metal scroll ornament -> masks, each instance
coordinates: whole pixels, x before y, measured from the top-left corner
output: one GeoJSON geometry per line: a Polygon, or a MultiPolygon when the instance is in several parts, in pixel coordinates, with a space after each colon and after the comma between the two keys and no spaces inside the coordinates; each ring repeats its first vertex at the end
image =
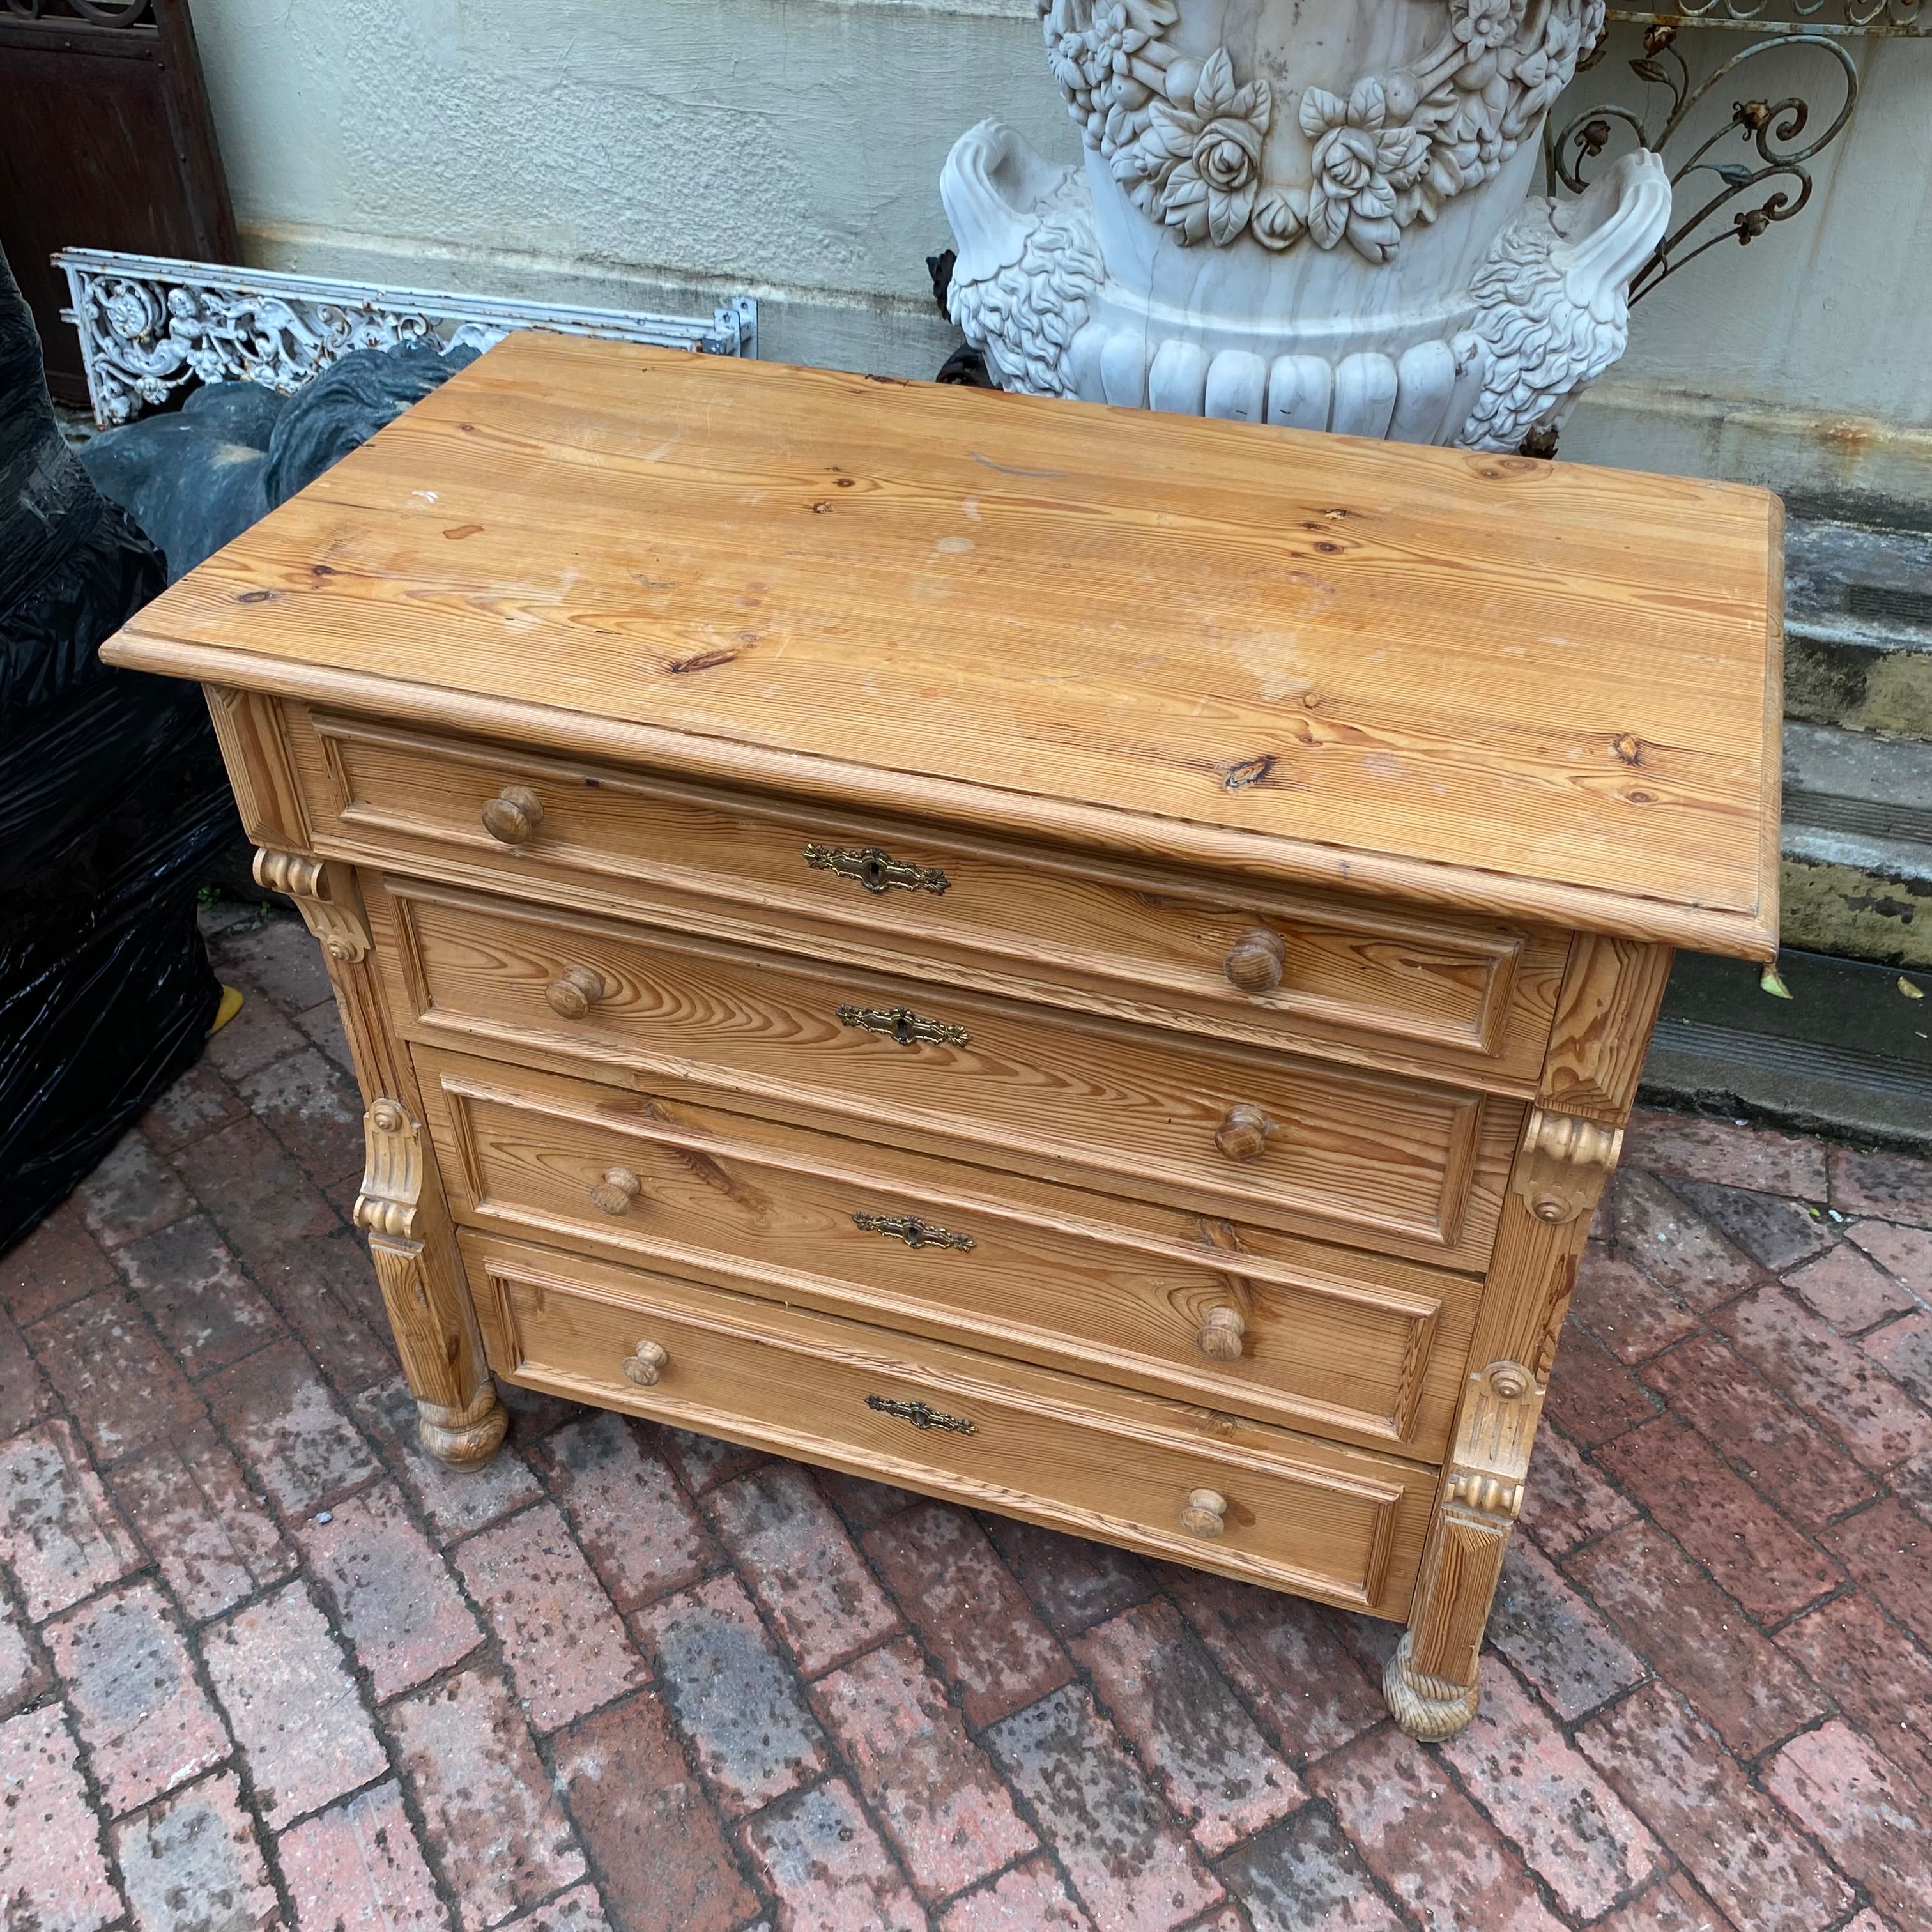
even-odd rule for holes
{"type": "Polygon", "coordinates": [[[842,1004],[836,1010],[841,1023],[886,1036],[903,1046],[923,1043],[962,1046],[970,1043],[970,1034],[964,1027],[927,1018],[903,1006],[872,1008],[842,1004]]]}
{"type": "MultiPolygon", "coordinates": [[[[1646,86],[1640,105],[1604,98],[1589,102],[1546,130],[1546,158],[1552,179],[1575,194],[1588,190],[1613,149],[1633,146],[1666,154],[1674,200],[1671,225],[1630,285],[1633,304],[1698,256],[1728,241],[1744,246],[1806,208],[1814,190],[1810,164],[1845,130],[1857,104],[1860,76],[1845,42],[1862,37],[1918,38],[1928,32],[1920,0],[1787,0],[1787,17],[1778,17],[1776,0],[1706,0],[1672,15],[1611,9],[1610,22],[1643,28],[1640,50],[1626,65],[1646,86]],[[1748,37],[1733,52],[1694,65],[1686,46],[1702,54],[1711,45],[1696,28],[1748,37]],[[1757,94],[1752,84],[1760,74],[1774,82],[1757,94]]],[[[1603,62],[1606,44],[1601,42],[1579,68],[1588,73],[1603,62]]]]}
{"type": "Polygon", "coordinates": [[[866,1406],[872,1411],[894,1416],[908,1423],[922,1432],[940,1430],[962,1435],[976,1434],[976,1425],[968,1419],[956,1417],[934,1408],[921,1400],[905,1401],[886,1398],[874,1394],[866,1396],[866,1406]]]}
{"type": "Polygon", "coordinates": [[[851,1218],[859,1229],[898,1238],[910,1248],[938,1247],[969,1252],[976,1246],[973,1236],[925,1222],[916,1216],[889,1216],[867,1212],[855,1212],[851,1218]]]}
{"type": "Polygon", "coordinates": [[[110,251],[68,248],[54,257],[68,275],[72,307],[63,313],[77,328],[95,420],[102,428],[125,422],[196,383],[246,380],[290,393],[350,352],[424,342],[445,352],[459,347],[488,348],[512,331],[532,328],[731,356],[757,355],[757,302],[746,296],[719,306],[709,320],[545,304],[467,294],[434,292],[110,251]]]}
{"type": "Polygon", "coordinates": [[[871,894],[882,895],[894,886],[940,896],[946,892],[950,884],[944,871],[898,860],[876,846],[860,848],[835,848],[814,842],[806,844],[803,855],[808,866],[858,881],[871,894]]]}

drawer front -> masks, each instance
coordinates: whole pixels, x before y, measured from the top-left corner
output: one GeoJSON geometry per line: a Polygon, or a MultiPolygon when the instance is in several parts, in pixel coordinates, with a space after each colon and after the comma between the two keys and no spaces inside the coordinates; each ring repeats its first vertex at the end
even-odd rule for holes
{"type": "Polygon", "coordinates": [[[439,861],[501,887],[609,901],[815,954],[842,947],[852,962],[904,971],[941,962],[949,980],[976,974],[987,988],[1271,1046],[1298,1042],[1389,1065],[1440,1067],[1528,1089],[1539,1071],[1568,947],[1564,937],[1256,888],[1224,880],[1212,891],[1164,874],[984,844],[923,827],[861,824],[622,773],[321,717],[294,729],[321,839],[350,856],[439,861]],[[508,791],[535,800],[539,813],[491,812],[500,837],[485,827],[485,808],[508,791]]]}
{"type": "Polygon", "coordinates": [[[985,1160],[1239,1219],[1396,1242],[1465,1266],[1484,1265],[1522,1111],[1517,1103],[1318,1062],[1180,1046],[1169,1035],[1076,1024],[1064,1014],[718,946],[681,936],[540,914],[508,903],[392,883],[407,1023],[420,1037],[458,1046],[484,1037],[579,1056],[586,1066],[683,1077],[758,1101],[788,1101],[866,1120],[869,1133],[938,1136],[985,1160]]]}
{"type": "Polygon", "coordinates": [[[417,1048],[417,1068],[452,1208],[459,1220],[624,1258],[1198,1403],[1436,1460],[1444,1450],[1480,1287],[1470,1278],[1304,1243],[1292,1262],[1248,1253],[1226,1223],[1191,1245],[1065,1218],[973,1190],[994,1176],[933,1163],[926,1186],[880,1174],[878,1150],[838,1136],[417,1048]]]}
{"type": "Polygon", "coordinates": [[[1406,1612],[1436,1487],[1436,1472],[1422,1466],[658,1274],[610,1268],[534,1247],[466,1234],[460,1237],[494,1368],[520,1382],[735,1439],[1392,1618],[1406,1612]]]}

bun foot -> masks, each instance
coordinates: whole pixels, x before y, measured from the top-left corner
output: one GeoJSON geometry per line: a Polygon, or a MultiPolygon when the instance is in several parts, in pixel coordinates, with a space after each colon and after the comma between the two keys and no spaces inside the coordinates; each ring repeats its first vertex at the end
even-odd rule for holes
{"type": "Polygon", "coordinates": [[[1409,1666],[1412,1638],[1406,1631],[1384,1672],[1383,1688],[1388,1706],[1399,1728],[1412,1738],[1429,1743],[1442,1741],[1460,1731],[1472,1720],[1480,1705],[1480,1681],[1463,1684],[1412,1672],[1409,1666]]]}
{"type": "Polygon", "coordinates": [[[462,1469],[478,1469],[488,1462],[506,1438],[508,1418],[492,1384],[488,1382],[469,1405],[458,1409],[418,1400],[420,1440],[429,1454],[448,1466],[462,1469]]]}

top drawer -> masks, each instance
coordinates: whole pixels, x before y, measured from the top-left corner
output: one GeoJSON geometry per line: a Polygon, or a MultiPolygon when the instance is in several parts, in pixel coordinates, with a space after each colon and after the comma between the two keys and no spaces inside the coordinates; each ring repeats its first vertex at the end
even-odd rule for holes
{"type": "Polygon", "coordinates": [[[634,774],[297,712],[290,733],[322,848],[346,858],[407,860],[412,868],[594,908],[643,907],[694,928],[922,976],[934,966],[951,982],[1272,1047],[1291,1043],[1401,1070],[1454,1072],[1473,1083],[1527,1092],[1539,1072],[1568,946],[1565,937],[1257,886],[1226,878],[1198,880],[900,824],[856,820],[634,774]]]}

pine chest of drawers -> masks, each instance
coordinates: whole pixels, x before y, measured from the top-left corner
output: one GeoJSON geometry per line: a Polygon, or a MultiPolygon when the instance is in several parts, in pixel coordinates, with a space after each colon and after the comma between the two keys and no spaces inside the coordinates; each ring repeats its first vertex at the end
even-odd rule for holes
{"type": "Polygon", "coordinates": [[[1780,509],[1763,492],[524,335],[510,338],[147,609],[106,651],[114,663],[202,680],[264,884],[291,894],[327,952],[367,1101],[366,1228],[429,1447],[454,1463],[487,1458],[505,1430],[490,1374],[742,1440],[1407,1623],[1386,1687],[1406,1729],[1443,1736],[1475,1708],[1478,1653],[1580,1249],[1618,1145],[1674,946],[1769,958],[1775,947],[1780,509]]]}

